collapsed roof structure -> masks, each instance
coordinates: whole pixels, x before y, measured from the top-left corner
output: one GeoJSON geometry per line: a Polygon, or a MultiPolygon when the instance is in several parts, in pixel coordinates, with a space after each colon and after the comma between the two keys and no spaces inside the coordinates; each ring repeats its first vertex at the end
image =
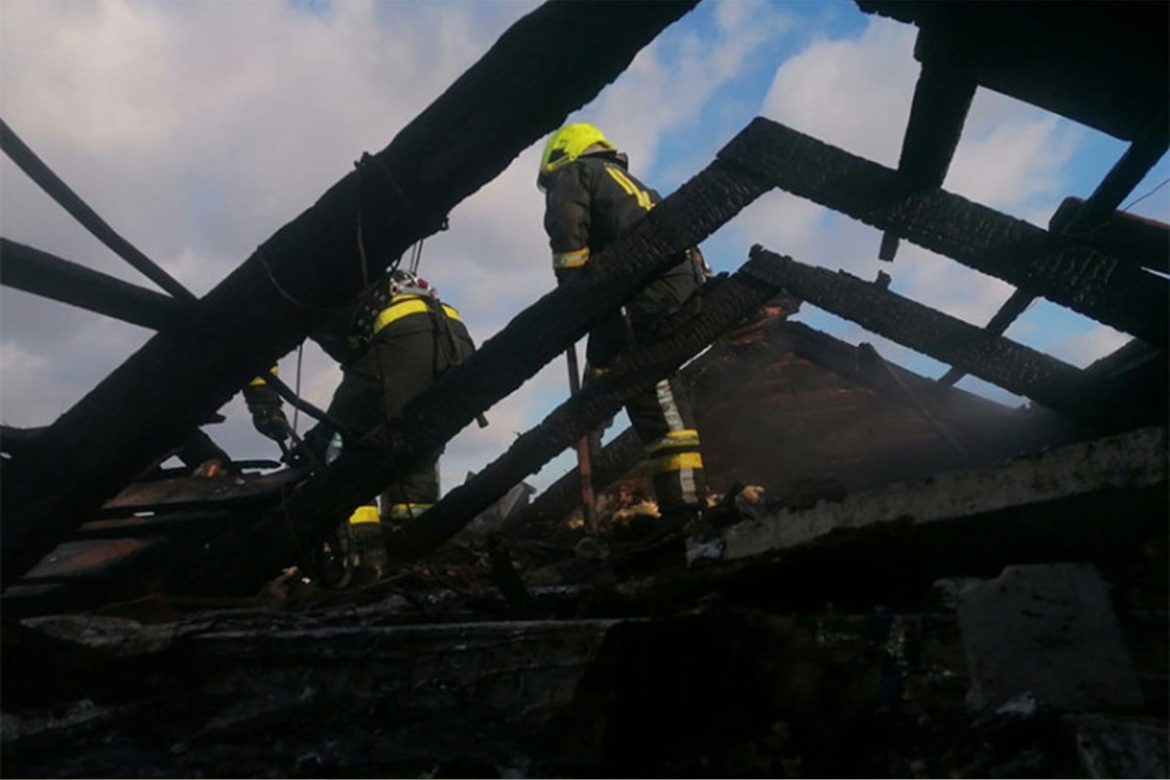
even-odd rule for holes
{"type": "MultiPolygon", "coordinates": [[[[915,56],[922,64],[898,168],[890,169],[759,117],[581,276],[541,298],[409,406],[401,428],[370,433],[390,446],[344,456],[321,473],[260,472],[232,461],[199,429],[240,387],[303,339],[325,310],[351,297],[374,272],[443,224],[448,212],[622,72],[636,52],[695,3],[548,4],[529,14],[398,136],[267,241],[217,288],[198,300],[110,229],[4,125],[3,150],[99,238],[170,293],[166,297],[4,239],[0,282],[157,329],[156,336],[47,429],[2,431],[5,771],[45,774],[452,774],[741,774],[1125,773],[1130,761],[1165,772],[1166,650],[1168,227],[1116,211],[1167,148],[1167,5],[1134,2],[1123,15],[1100,3],[949,4],[860,0],[860,8],[919,26],[915,56]],[[776,187],[883,230],[879,255],[892,261],[903,239],[1013,285],[1018,291],[983,329],[866,281],[753,246],[742,269],[708,283],[700,312],[669,341],[639,349],[566,403],[395,539],[399,576],[351,596],[256,593],[348,513],[520,385],[664,267],[776,187]],[[590,545],[564,523],[577,496],[575,472],[493,526],[488,541],[448,544],[531,474],[619,409],[625,400],[717,343],[682,372],[695,391],[713,484],[728,496],[704,528],[642,537],[614,522],[608,545],[590,545]],[[941,189],[977,85],[1015,96],[1131,143],[1087,200],[1068,199],[1044,230],[941,189]],[[1005,328],[1038,296],[1133,336],[1123,349],[1082,370],[1004,337],[1005,328]],[[926,379],[785,317],[797,301],[826,310],[953,367],[941,380],[926,379]],[[1010,631],[1034,641],[1019,647],[1003,638],[1019,610],[988,592],[1063,603],[1065,612],[1010,631]],[[951,386],[967,373],[1032,400],[1034,407],[1009,411],[951,386]],[[468,556],[491,569],[487,579],[448,585],[428,565],[468,556]],[[748,506],[736,481],[763,484],[779,501],[748,506]],[[715,425],[720,404],[734,404],[744,425],[715,425]],[[162,473],[154,467],[176,450],[190,468],[162,473]],[[219,477],[191,473],[210,457],[228,466],[219,477]],[[1046,631],[1065,631],[1065,651],[1044,651],[1046,631]],[[163,381],[177,392],[146,402],[143,389],[163,381]],[[959,588],[956,577],[997,577],[991,584],[959,588]],[[773,315],[745,333],[742,326],[771,304],[773,315]],[[478,126],[474,147],[451,127],[478,126]],[[1063,669],[1063,685],[1038,670],[1063,669]],[[573,39],[545,34],[571,26],[573,39]]],[[[631,481],[641,450],[628,432],[597,455],[598,482],[631,481]]]]}

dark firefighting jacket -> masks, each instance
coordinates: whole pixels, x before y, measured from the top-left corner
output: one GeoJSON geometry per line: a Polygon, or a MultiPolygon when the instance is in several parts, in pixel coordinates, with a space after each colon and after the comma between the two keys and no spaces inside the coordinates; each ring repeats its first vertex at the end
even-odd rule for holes
{"type": "MultiPolygon", "coordinates": [[[[583,155],[556,173],[547,190],[544,223],[553,257],[553,267],[560,283],[582,269],[625,234],[662,199],[657,192],[647,187],[627,170],[625,155],[613,152],[583,155]]],[[[661,273],[627,303],[626,309],[634,336],[654,340],[662,337],[661,324],[684,307],[697,302],[696,291],[703,278],[689,254],[681,253],[676,263],[661,273]]],[[[590,340],[589,359],[593,366],[607,365],[614,355],[629,347],[627,329],[616,313],[597,325],[590,340]]]]}

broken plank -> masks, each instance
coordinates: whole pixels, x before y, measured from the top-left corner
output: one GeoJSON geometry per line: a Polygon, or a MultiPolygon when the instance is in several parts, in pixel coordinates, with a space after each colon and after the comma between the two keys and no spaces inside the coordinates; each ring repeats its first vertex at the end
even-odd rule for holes
{"type": "Polygon", "coordinates": [[[512,160],[620,74],[642,47],[695,4],[686,2],[593,3],[548,3],[513,24],[487,53],[381,151],[338,182],[309,209],[279,230],[230,276],[199,301],[193,328],[158,334],[46,430],[39,475],[28,478],[46,490],[3,491],[4,534],[0,541],[0,578],[10,584],[109,498],[227,401],[241,387],[301,341],[328,311],[360,292],[365,277],[378,273],[416,241],[440,229],[453,207],[501,172],[512,160]],[[362,247],[354,239],[353,224],[361,203],[362,247]],[[161,386],[171,392],[157,403],[145,403],[161,386]],[[451,132],[472,126],[476,132],[451,132]]]}
{"type": "Polygon", "coordinates": [[[1118,424],[1126,419],[1123,399],[1101,397],[1098,387],[1086,380],[1082,371],[1068,364],[944,314],[852,276],[801,264],[757,247],[752,248],[752,261],[744,270],[785,289],[802,300],[860,324],[867,329],[1035,401],[1074,418],[1098,425],[1118,424]]]}
{"type": "Polygon", "coordinates": [[[1077,311],[1089,317],[1160,345],[1167,343],[1170,288],[1165,280],[1153,278],[1110,256],[1068,238],[1054,236],[1041,229],[939,189],[914,191],[897,172],[766,119],[757,118],[719,153],[719,157],[768,177],[775,185],[882,230],[888,230],[916,244],[1077,311]]]}
{"type": "MultiPolygon", "coordinates": [[[[528,508],[518,513],[506,525],[505,530],[518,536],[524,536],[525,529],[550,526],[565,519],[580,502],[580,474],[574,467],[563,475],[532,501],[528,508]]],[[[644,446],[634,428],[627,428],[592,457],[594,489],[600,494],[612,483],[626,474],[645,458],[644,446]]]]}
{"type": "Polygon", "coordinates": [[[264,527],[259,513],[238,506],[229,511],[197,510],[175,511],[163,518],[155,517],[99,521],[83,526],[73,538],[55,548],[17,583],[7,589],[0,599],[5,615],[23,615],[84,610],[150,593],[196,596],[253,596],[264,582],[295,558],[295,545],[287,527],[264,527]]]}
{"type": "Polygon", "coordinates": [[[278,503],[284,489],[289,489],[305,476],[304,471],[286,469],[268,474],[224,474],[212,477],[182,477],[134,483],[104,504],[100,513],[102,517],[117,517],[136,512],[156,512],[197,507],[221,509],[238,506],[253,506],[278,503]]]}

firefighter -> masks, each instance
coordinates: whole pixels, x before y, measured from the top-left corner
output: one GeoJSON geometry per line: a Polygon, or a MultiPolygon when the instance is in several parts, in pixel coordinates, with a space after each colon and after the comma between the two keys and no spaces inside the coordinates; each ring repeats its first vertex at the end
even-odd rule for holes
{"type": "MultiPolygon", "coordinates": [[[[546,196],[544,226],[549,238],[554,272],[559,284],[586,270],[595,257],[617,241],[660,201],[660,196],[629,172],[627,159],[595,126],[580,123],[564,126],[549,138],[542,154],[537,184],[546,196]]],[[[706,490],[699,438],[689,397],[673,376],[662,379],[655,387],[628,403],[627,412],[644,445],[662,518],[682,523],[702,513],[706,490]]],[[[623,309],[609,313],[591,330],[587,350],[587,379],[599,377],[615,359],[637,344],[651,344],[669,336],[675,322],[696,311],[699,304],[698,288],[705,280],[706,266],[696,248],[686,252],[631,299],[623,309]]]]}
{"type": "MultiPolygon", "coordinates": [[[[350,305],[333,311],[311,338],[342,366],[343,376],[326,413],[352,433],[353,442],[322,422],[304,434],[304,452],[294,452],[293,460],[328,464],[346,448],[358,448],[361,437],[384,423],[393,426],[406,405],[446,371],[473,353],[474,343],[457,310],[439,300],[435,289],[415,273],[397,269],[384,276],[350,305]]],[[[355,572],[361,580],[377,579],[385,556],[382,524],[399,525],[416,520],[439,499],[438,453],[432,458],[411,468],[381,495],[381,511],[373,500],[357,508],[347,521],[319,552],[318,573],[328,585],[343,587],[355,572]]],[[[263,424],[273,428],[271,411],[259,407],[253,423],[264,434],[263,424]]]]}

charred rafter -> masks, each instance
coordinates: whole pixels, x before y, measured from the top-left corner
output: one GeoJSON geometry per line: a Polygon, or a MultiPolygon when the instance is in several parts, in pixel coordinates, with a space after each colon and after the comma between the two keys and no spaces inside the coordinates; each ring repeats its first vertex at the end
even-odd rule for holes
{"type": "MultiPolygon", "coordinates": [[[[1099,251],[1109,252],[1092,237],[1107,223],[1125,198],[1165,153],[1168,141],[1167,114],[1164,110],[1160,115],[1129,148],[1103,179],[1087,200],[1067,199],[1050,221],[1050,232],[1083,242],[1099,251]]],[[[985,328],[991,333],[1002,334],[1028,307],[1036,296],[1031,290],[1017,289],[991,318],[985,328]]],[[[1143,264],[1132,260],[1128,255],[1121,255],[1117,260],[1127,265],[1127,273],[1141,277],[1143,264]]],[[[962,371],[952,369],[938,381],[949,386],[962,378],[962,371]]],[[[1168,249],[1164,243],[1159,251],[1152,253],[1165,262],[1168,249]]]]}
{"type": "MultiPolygon", "coordinates": [[[[920,30],[914,54],[922,63],[922,69],[916,85],[897,170],[917,189],[932,189],[942,185],[956,149],[977,85],[972,72],[965,64],[966,47],[945,45],[932,28],[920,30]]],[[[893,261],[899,241],[894,233],[886,233],[883,237],[879,256],[882,260],[893,261]]]]}
{"type": "Polygon", "coordinates": [[[114,252],[181,302],[187,304],[195,304],[195,296],[111,227],[48,167],[16,134],[6,123],[0,120],[0,147],[25,173],[84,227],[114,252]]]}
{"type": "Polygon", "coordinates": [[[0,284],[112,317],[125,322],[156,330],[177,326],[184,322],[189,309],[177,299],[131,284],[46,252],[0,237],[0,284]]]}
{"type": "MultiPolygon", "coordinates": [[[[1084,234],[1075,236],[1081,241],[1134,266],[1156,270],[1170,275],[1170,225],[1123,212],[1116,212],[1110,216],[1101,220],[1084,234]]],[[[1065,199],[1050,220],[1049,228],[1052,233],[1062,233],[1083,210],[1086,200],[1071,197],[1065,199]]]]}
{"type": "Polygon", "coordinates": [[[913,191],[897,172],[765,119],[759,117],[720,152],[720,158],[743,166],[765,176],[779,187],[884,230],[890,230],[919,245],[1125,331],[1162,345],[1167,342],[1168,285],[1088,246],[1065,239],[942,190],[913,191]]]}
{"type": "Polygon", "coordinates": [[[746,272],[767,280],[811,304],[851,320],[876,333],[980,377],[1076,419],[1103,426],[1122,424],[1128,413],[1114,398],[1109,404],[1100,387],[1087,381],[1079,369],[939,312],[847,274],[808,266],[755,247],[746,272]]]}
{"type": "Polygon", "coordinates": [[[941,4],[932,0],[857,0],[861,10],[876,13],[929,30],[942,50],[964,50],[966,65],[979,84],[1088,125],[1123,140],[1135,140],[1155,113],[1164,109],[1170,86],[1170,73],[1165,66],[1170,56],[1166,31],[1170,25],[1170,14],[1164,2],[1132,2],[1121,15],[1107,3],[1033,1],[991,4],[972,0],[955,0],[941,4]]]}

